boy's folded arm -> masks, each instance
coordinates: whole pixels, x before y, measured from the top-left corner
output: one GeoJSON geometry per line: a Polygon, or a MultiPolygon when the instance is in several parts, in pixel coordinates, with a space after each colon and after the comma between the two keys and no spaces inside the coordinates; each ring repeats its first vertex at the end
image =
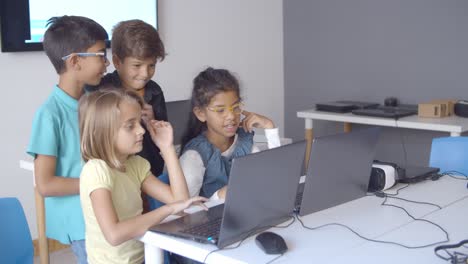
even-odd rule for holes
{"type": "Polygon", "coordinates": [[[46,197],[51,196],[65,196],[70,195],[79,194],[79,178],[67,178],[55,175],[56,161],[56,157],[52,156],[38,154],[34,161],[34,171],[36,186],[38,190],[41,195],[46,197]]]}

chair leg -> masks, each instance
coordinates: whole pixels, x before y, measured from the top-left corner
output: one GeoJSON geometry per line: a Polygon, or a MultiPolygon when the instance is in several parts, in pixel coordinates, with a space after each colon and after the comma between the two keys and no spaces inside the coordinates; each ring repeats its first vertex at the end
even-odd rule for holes
{"type": "Polygon", "coordinates": [[[49,264],[49,258],[48,243],[45,231],[45,208],[44,199],[40,193],[38,191],[36,187],[34,187],[35,196],[36,212],[38,232],[39,255],[40,261],[41,264],[49,264]]]}

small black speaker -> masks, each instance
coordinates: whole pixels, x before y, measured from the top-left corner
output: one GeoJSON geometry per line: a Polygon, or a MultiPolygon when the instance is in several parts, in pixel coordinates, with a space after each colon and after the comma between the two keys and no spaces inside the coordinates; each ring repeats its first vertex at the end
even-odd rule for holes
{"type": "Polygon", "coordinates": [[[462,117],[468,117],[468,100],[461,100],[456,103],[455,103],[454,107],[454,111],[455,115],[462,117]]]}
{"type": "Polygon", "coordinates": [[[398,102],[399,103],[397,98],[393,97],[388,97],[384,99],[384,106],[393,107],[394,107],[398,106],[398,102]]]}

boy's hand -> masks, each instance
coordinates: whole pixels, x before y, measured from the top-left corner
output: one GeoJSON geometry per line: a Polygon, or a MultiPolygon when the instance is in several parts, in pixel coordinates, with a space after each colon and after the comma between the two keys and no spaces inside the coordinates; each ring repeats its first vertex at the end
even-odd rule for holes
{"type": "Polygon", "coordinates": [[[172,214],[176,214],[182,211],[192,205],[198,205],[204,209],[204,210],[208,210],[208,208],[202,203],[208,201],[208,199],[204,197],[198,196],[187,199],[188,200],[183,201],[175,202],[167,205],[173,210],[172,214]]]}
{"type": "Polygon", "coordinates": [[[241,126],[243,127],[246,132],[252,132],[252,131],[254,127],[256,128],[271,129],[275,127],[273,121],[268,118],[264,116],[255,113],[249,112],[244,110],[242,113],[245,117],[241,122],[241,126]]]}
{"type": "Polygon", "coordinates": [[[155,119],[155,118],[152,106],[148,104],[145,103],[142,110],[142,114],[141,118],[146,126],[148,127],[149,126],[148,122],[155,119]]]}
{"type": "Polygon", "coordinates": [[[147,124],[147,128],[150,134],[153,141],[161,150],[168,147],[171,147],[173,143],[173,131],[172,127],[170,123],[165,121],[150,120],[147,124]]]}

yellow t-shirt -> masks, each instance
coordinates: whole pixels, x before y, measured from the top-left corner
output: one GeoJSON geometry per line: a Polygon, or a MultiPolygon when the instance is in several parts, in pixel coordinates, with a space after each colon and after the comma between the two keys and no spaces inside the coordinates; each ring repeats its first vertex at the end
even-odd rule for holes
{"type": "Polygon", "coordinates": [[[85,231],[86,247],[89,263],[143,263],[144,259],[144,248],[142,242],[135,240],[130,240],[118,246],[112,246],[106,240],[101,230],[94,213],[91,202],[90,195],[92,191],[102,188],[110,190],[114,207],[120,221],[142,214],[141,184],[150,173],[150,166],[148,161],[136,155],[129,158],[125,164],[126,172],[121,172],[111,168],[102,160],[94,159],[88,161],[84,166],[80,178],[80,196],[83,213],[85,221],[85,231]]]}

